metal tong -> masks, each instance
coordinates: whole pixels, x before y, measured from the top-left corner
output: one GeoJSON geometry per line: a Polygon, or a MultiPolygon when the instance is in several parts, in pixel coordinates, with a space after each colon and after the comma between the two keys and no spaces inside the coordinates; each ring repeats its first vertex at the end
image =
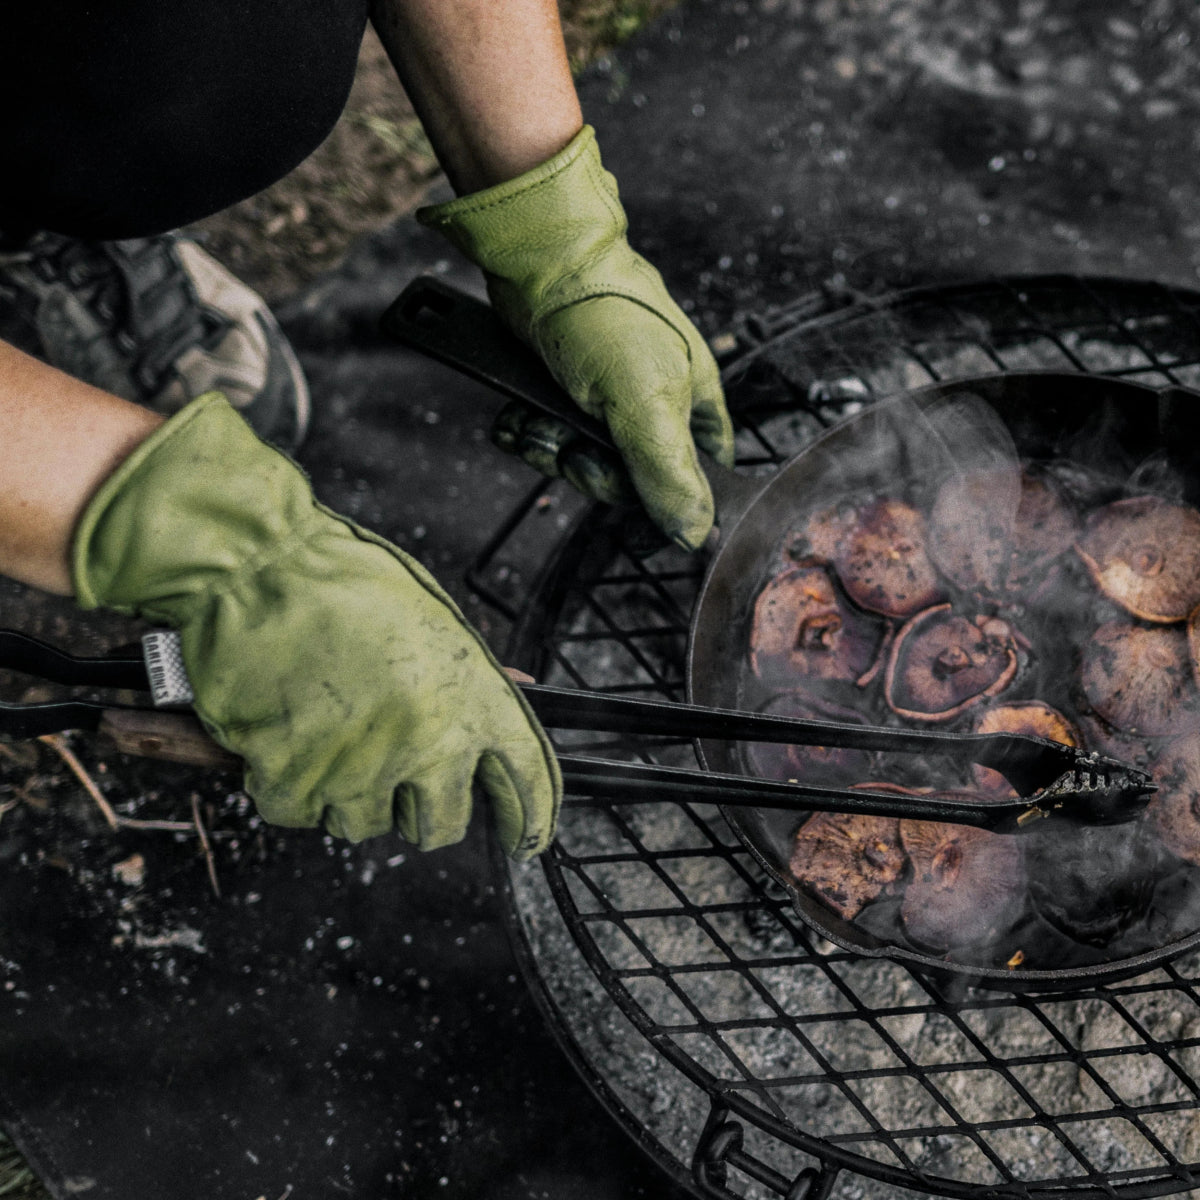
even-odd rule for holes
{"type": "MultiPolygon", "coordinates": [[[[962,769],[974,763],[1000,772],[1020,794],[1016,799],[993,800],[961,794],[908,795],[772,781],[746,776],[566,754],[558,755],[567,792],[583,802],[637,803],[676,800],[811,812],[823,811],[949,822],[1003,832],[1021,831],[1047,817],[1079,824],[1116,824],[1137,818],[1155,789],[1147,774],[1115,759],[1020,733],[958,734],[833,723],[522,683],[518,684],[541,722],[553,728],[689,739],[756,741],[939,756],[962,769]]],[[[26,738],[67,729],[97,730],[109,736],[123,752],[201,765],[229,767],[240,761],[210,739],[194,716],[140,705],[110,704],[87,698],[28,704],[0,703],[0,736],[26,738]]],[[[0,630],[0,667],[64,685],[100,689],[152,690],[146,661],[139,657],[79,658],[12,630],[0,630]]]]}

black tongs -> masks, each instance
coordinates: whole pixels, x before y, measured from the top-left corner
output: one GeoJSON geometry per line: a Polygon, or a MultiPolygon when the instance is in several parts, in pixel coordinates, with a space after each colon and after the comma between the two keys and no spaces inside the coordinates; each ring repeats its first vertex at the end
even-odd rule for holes
{"type": "MultiPolygon", "coordinates": [[[[553,728],[677,738],[771,742],[937,756],[963,769],[974,763],[999,771],[1021,795],[1000,801],[960,793],[911,795],[780,782],[739,775],[564,754],[558,757],[568,794],[589,801],[632,803],[677,800],[811,812],[824,811],[951,822],[1003,832],[1022,831],[1046,816],[1079,824],[1116,824],[1137,818],[1155,789],[1147,774],[1119,761],[1032,736],[1012,733],[958,734],[842,724],[522,683],[518,683],[541,722],[553,728]]],[[[140,705],[112,704],[89,699],[69,699],[39,703],[0,703],[0,735],[22,739],[69,729],[97,730],[108,735],[123,752],[201,765],[230,767],[239,761],[209,738],[193,715],[140,705]]],[[[164,633],[147,637],[147,657],[80,658],[12,630],[0,630],[0,667],[66,686],[156,692],[157,655],[164,633]]]]}
{"type": "Polygon", "coordinates": [[[1034,736],[1014,733],[954,734],[810,720],[527,684],[520,685],[539,719],[549,727],[684,738],[767,742],[937,756],[961,768],[975,764],[999,771],[1020,794],[1016,798],[993,800],[962,793],[911,795],[771,781],[754,777],[567,755],[558,756],[568,793],[626,802],[684,799],[730,806],[822,811],[951,822],[1002,832],[1022,831],[1044,817],[1088,825],[1118,824],[1138,817],[1156,788],[1147,774],[1113,758],[1073,748],[1034,736]]]}

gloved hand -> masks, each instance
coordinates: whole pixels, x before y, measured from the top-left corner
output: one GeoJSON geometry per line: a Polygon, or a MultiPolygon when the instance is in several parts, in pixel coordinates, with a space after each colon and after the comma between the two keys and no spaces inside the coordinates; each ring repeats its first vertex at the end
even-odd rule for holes
{"type": "MultiPolygon", "coordinates": [[[[713,523],[713,502],[696,455],[697,445],[726,467],[733,464],[733,435],[715,362],[699,332],[669,296],[658,272],[629,246],[615,179],[602,167],[592,128],[586,126],[564,150],[535,169],[507,183],[417,212],[419,221],[438,229],[485,272],[491,303],[506,324],[539,353],[555,377],[586,412],[606,422],[644,507],[658,526],[686,549],[698,548],[713,523]]],[[[541,469],[560,472],[585,493],[612,500],[619,485],[601,465],[556,449],[562,434],[541,421],[531,428],[501,427],[497,441],[518,448],[541,469]]]]}
{"type": "Polygon", "coordinates": [[[198,398],[150,435],[100,488],[77,527],[72,555],[77,600],[85,609],[100,605],[176,627],[201,721],[217,741],[246,760],[246,787],[266,821],[286,826],[317,826],[355,841],[394,829],[426,850],[460,840],[468,825],[475,779],[490,798],[504,850],[521,859],[543,851],[555,830],[561,787],[550,743],[524,700],[453,603],[422,567],[391,544],[318,505],[300,468],[258,439],[220,395],[198,398]]]}

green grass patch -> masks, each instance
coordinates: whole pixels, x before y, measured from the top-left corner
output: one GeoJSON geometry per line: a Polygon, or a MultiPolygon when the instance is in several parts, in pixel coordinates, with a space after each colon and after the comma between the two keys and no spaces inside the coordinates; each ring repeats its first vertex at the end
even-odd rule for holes
{"type": "Polygon", "coordinates": [[[680,0],[560,0],[560,10],[572,68],[577,72],[633,35],[661,14],[676,5],[680,0]]]}

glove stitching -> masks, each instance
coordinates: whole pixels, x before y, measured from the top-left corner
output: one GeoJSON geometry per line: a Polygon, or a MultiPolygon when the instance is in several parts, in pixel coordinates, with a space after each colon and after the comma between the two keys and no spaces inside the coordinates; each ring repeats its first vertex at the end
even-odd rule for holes
{"type": "Polygon", "coordinates": [[[526,173],[531,174],[544,170],[547,164],[557,159],[562,159],[552,172],[512,190],[521,176],[476,193],[418,210],[417,219],[427,225],[451,223],[460,214],[480,211],[513,198],[527,195],[543,183],[554,181],[581,159],[596,154],[594,132],[590,126],[584,125],[564,148],[541,165],[526,173]]]}
{"type": "MultiPolygon", "coordinates": [[[[535,324],[540,325],[546,320],[570,307],[589,299],[610,297],[624,299],[641,307],[656,317],[681,338],[689,364],[693,361],[691,346],[686,336],[674,321],[649,303],[630,291],[619,290],[599,284],[582,284],[557,294],[555,299],[564,301],[534,317],[535,324]]],[[[540,351],[545,355],[545,350],[539,347],[540,351]]]]}
{"type": "MultiPolygon", "coordinates": [[[[220,573],[209,583],[188,595],[202,601],[209,598],[216,592],[228,590],[233,583],[243,579],[278,561],[282,557],[311,539],[318,531],[299,532],[273,541],[268,547],[242,561],[236,568],[220,573]]],[[[137,605],[134,610],[141,615],[156,619],[173,620],[169,610],[158,609],[156,600],[137,605]]]]}
{"type": "Polygon", "coordinates": [[[594,189],[607,209],[619,232],[617,236],[622,236],[628,227],[627,217],[618,197],[612,195],[607,184],[607,172],[596,156],[588,158],[585,162],[585,169],[594,189]]]}

